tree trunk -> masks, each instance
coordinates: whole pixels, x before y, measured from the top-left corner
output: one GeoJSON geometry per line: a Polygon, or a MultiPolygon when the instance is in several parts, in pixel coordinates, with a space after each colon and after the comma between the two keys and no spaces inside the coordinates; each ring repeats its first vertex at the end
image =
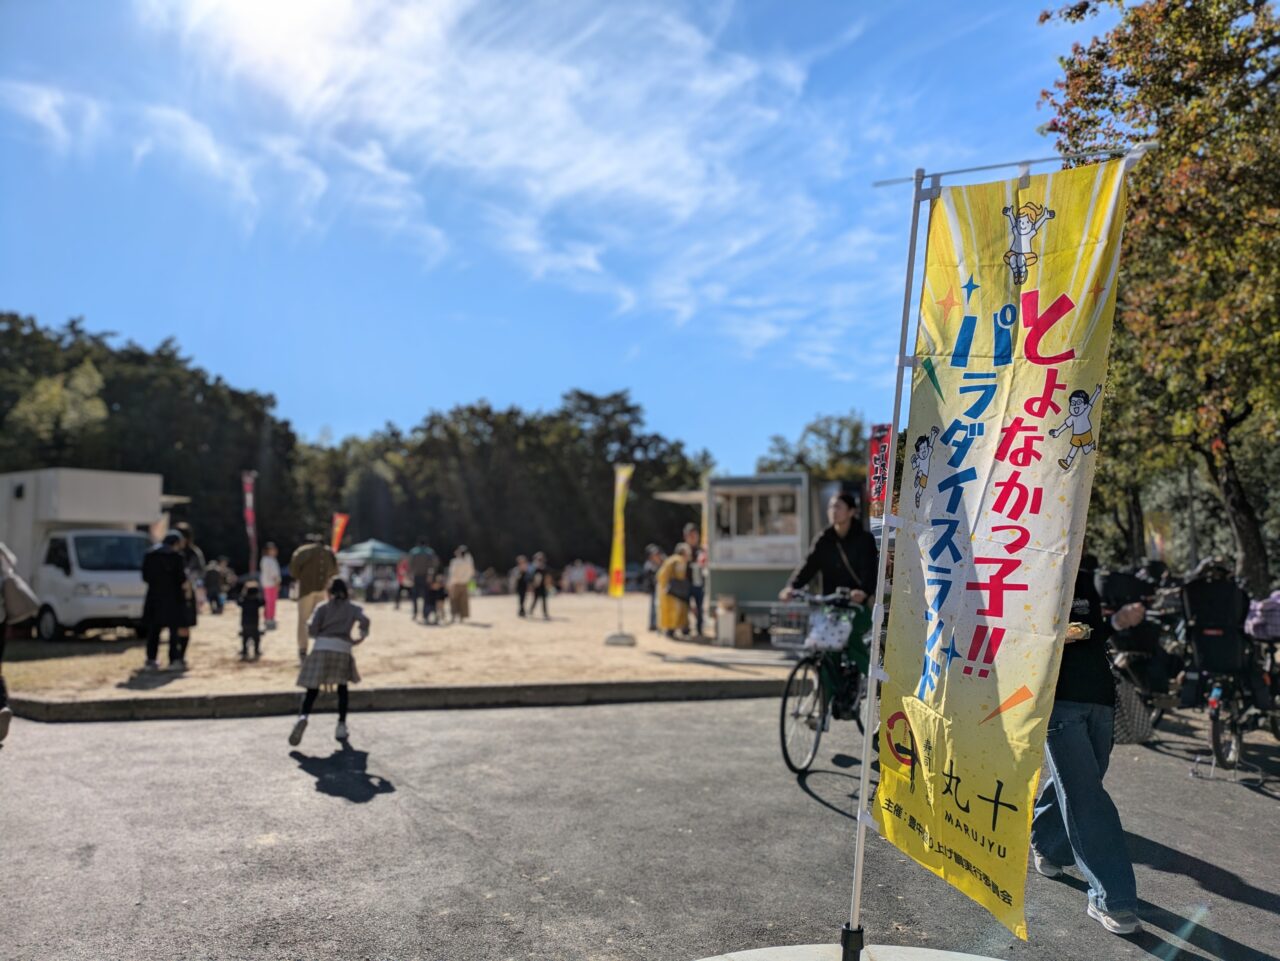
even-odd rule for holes
{"type": "Polygon", "coordinates": [[[1128,486],[1125,492],[1126,508],[1128,519],[1128,546],[1131,562],[1136,567],[1141,564],[1146,554],[1145,527],[1145,518],[1141,498],[1141,490],[1136,486],[1128,486]]]}
{"type": "Polygon", "coordinates": [[[1209,465],[1223,501],[1237,547],[1236,574],[1242,578],[1249,593],[1255,597],[1265,596],[1270,590],[1269,565],[1265,543],[1258,517],[1241,480],[1228,442],[1224,437],[1209,458],[1209,465]]]}

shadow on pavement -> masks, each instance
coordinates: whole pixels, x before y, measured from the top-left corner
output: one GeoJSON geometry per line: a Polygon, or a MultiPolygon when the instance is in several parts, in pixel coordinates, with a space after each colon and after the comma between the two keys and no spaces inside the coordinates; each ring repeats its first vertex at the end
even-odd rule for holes
{"type": "Polygon", "coordinates": [[[1126,831],[1126,840],[1131,859],[1136,864],[1142,864],[1163,872],[1181,874],[1197,882],[1202,889],[1225,899],[1245,904],[1280,916],[1280,894],[1264,890],[1248,883],[1237,875],[1224,868],[1140,835],[1126,831]]]}
{"type": "Polygon", "coordinates": [[[343,741],[339,750],[326,757],[312,757],[295,750],[288,755],[297,762],[301,770],[315,778],[318,792],[345,799],[354,803],[367,803],[380,794],[394,793],[395,788],[389,780],[377,775],[370,775],[367,770],[369,752],[354,749],[348,741],[343,741]]]}
{"type": "Polygon", "coordinates": [[[155,690],[167,685],[184,676],[182,671],[163,670],[150,672],[139,669],[133,672],[127,679],[116,684],[116,688],[147,691],[155,690]]]}
{"type": "Polygon", "coordinates": [[[825,798],[819,795],[810,782],[816,779],[826,777],[842,779],[855,783],[858,779],[854,775],[828,770],[810,770],[796,776],[796,780],[798,785],[805,794],[822,806],[849,820],[856,820],[853,812],[854,802],[857,796],[856,785],[852,784],[848,785],[855,788],[849,794],[842,796],[849,802],[847,809],[843,809],[825,798]]]}
{"type": "MultiPolygon", "coordinates": [[[[1124,938],[1162,961],[1191,961],[1201,956],[1191,954],[1157,934],[1151,928],[1159,928],[1218,961],[1280,961],[1273,955],[1260,951],[1204,926],[1202,922],[1210,913],[1208,906],[1199,906],[1189,919],[1140,898],[1137,913],[1144,926],[1142,932],[1124,938]]],[[[1081,892],[1087,900],[1088,884],[1081,879],[1064,874],[1055,879],[1081,892]]],[[[1129,834],[1129,845],[1146,839],[1129,834]]],[[[1172,852],[1176,857],[1183,858],[1180,852],[1172,852]]]]}
{"type": "Polygon", "coordinates": [[[145,639],[130,636],[117,635],[49,641],[26,639],[10,640],[6,641],[5,660],[10,662],[43,660],[101,654],[118,654],[136,647],[145,646],[145,639]]]}

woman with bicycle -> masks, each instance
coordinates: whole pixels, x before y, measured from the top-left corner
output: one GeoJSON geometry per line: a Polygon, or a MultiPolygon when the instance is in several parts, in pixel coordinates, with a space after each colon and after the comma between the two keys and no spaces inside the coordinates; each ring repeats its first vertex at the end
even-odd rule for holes
{"type": "Polygon", "coordinates": [[[783,600],[789,599],[793,591],[805,589],[817,575],[821,575],[822,592],[833,593],[840,588],[850,589],[853,603],[864,604],[874,596],[878,571],[878,553],[874,537],[858,524],[857,501],[851,493],[841,491],[830,499],[827,510],[830,525],[815,538],[807,556],[791,577],[779,596],[783,600]]]}

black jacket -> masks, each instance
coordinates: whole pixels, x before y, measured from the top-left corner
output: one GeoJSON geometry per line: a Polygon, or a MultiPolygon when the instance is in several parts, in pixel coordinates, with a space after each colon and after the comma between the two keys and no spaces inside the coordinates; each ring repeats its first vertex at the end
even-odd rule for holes
{"type": "Polygon", "coordinates": [[[829,526],[815,538],[805,560],[792,575],[788,583],[794,589],[805,589],[816,575],[821,575],[821,589],[823,593],[831,593],[841,587],[865,591],[869,596],[875,593],[878,570],[878,554],[875,539],[870,533],[853,523],[844,538],[839,538],[833,526],[829,526]],[[847,567],[841,555],[841,546],[848,561],[847,567]],[[849,567],[857,577],[851,575],[849,567]]]}
{"type": "Polygon", "coordinates": [[[1056,700],[1113,706],[1115,702],[1115,685],[1107,653],[1107,641],[1113,631],[1109,618],[1104,617],[1099,596],[1095,588],[1093,572],[1080,570],[1077,577],[1069,621],[1088,624],[1093,629],[1090,638],[1065,644],[1055,695],[1056,700]]]}
{"type": "Polygon", "coordinates": [[[165,545],[158,545],[143,556],[142,575],[147,587],[142,620],[148,625],[156,627],[189,627],[195,624],[195,608],[194,599],[186,573],[183,555],[165,545]]]}

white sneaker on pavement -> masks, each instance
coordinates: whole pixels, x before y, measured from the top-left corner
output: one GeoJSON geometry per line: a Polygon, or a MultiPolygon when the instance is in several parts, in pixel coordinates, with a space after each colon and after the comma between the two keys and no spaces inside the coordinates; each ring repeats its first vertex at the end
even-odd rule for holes
{"type": "Polygon", "coordinates": [[[1055,878],[1059,877],[1064,873],[1062,867],[1048,860],[1038,853],[1033,851],[1034,865],[1037,872],[1043,876],[1050,878],[1055,878]]]}
{"type": "Polygon", "coordinates": [[[159,671],[160,667],[157,661],[153,660],[146,660],[142,671],[150,673],[159,671]]]}
{"type": "Polygon", "coordinates": [[[295,723],[289,736],[288,741],[290,745],[297,746],[301,742],[308,723],[308,717],[300,717],[295,723]]]}
{"type": "Polygon", "coordinates": [[[170,670],[181,672],[187,671],[188,667],[185,659],[177,659],[179,660],[172,661],[169,666],[170,670]]]}
{"type": "Polygon", "coordinates": [[[1087,914],[1096,920],[1111,933],[1119,935],[1127,935],[1137,933],[1143,929],[1139,919],[1135,913],[1130,911],[1109,912],[1099,908],[1091,903],[1087,909],[1087,914]]]}
{"type": "Polygon", "coordinates": [[[341,741],[347,740],[349,736],[348,728],[345,722],[339,721],[336,726],[335,733],[335,739],[341,741]]]}

